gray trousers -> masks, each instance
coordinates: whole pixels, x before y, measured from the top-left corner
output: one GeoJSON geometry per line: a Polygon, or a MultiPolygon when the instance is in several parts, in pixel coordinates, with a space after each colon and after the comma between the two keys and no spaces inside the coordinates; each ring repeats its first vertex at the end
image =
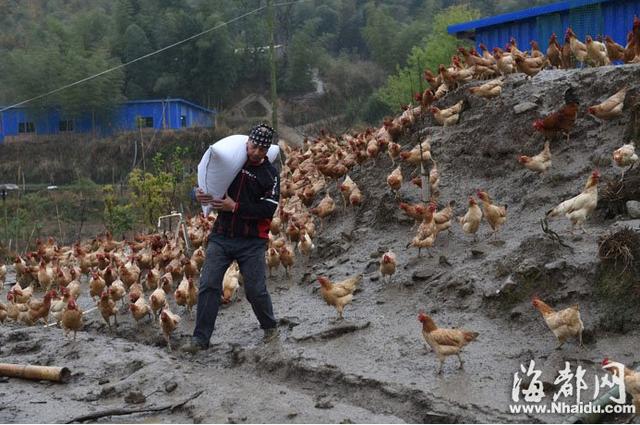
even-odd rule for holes
{"type": "Polygon", "coordinates": [[[244,289],[247,299],[250,303],[262,329],[276,328],[277,324],[273,311],[272,302],[266,286],[266,268],[265,255],[267,240],[259,238],[230,238],[220,235],[212,234],[209,238],[206,250],[206,256],[200,278],[199,287],[196,321],[193,337],[203,344],[207,346],[214,330],[222,294],[222,286],[224,274],[233,260],[237,261],[244,280],[244,289]]]}

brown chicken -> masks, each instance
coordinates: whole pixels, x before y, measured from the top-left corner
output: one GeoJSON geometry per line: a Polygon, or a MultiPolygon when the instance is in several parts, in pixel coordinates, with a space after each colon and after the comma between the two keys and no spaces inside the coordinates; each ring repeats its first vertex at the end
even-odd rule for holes
{"type": "Polygon", "coordinates": [[[520,55],[513,55],[515,64],[517,71],[525,74],[531,78],[538,74],[543,68],[546,60],[542,57],[530,58],[526,58],[520,55]]]}
{"type": "Polygon", "coordinates": [[[555,68],[562,68],[561,52],[561,48],[557,40],[557,36],[553,32],[549,39],[548,47],[546,53],[547,59],[550,65],[555,68]]]}
{"type": "MultiPolygon", "coordinates": [[[[623,380],[626,393],[629,393],[632,397],[632,403],[635,408],[636,416],[640,410],[640,372],[634,370],[624,365],[621,365],[624,369],[623,376],[623,380]]],[[[616,376],[620,377],[620,373],[619,368],[614,366],[609,358],[605,358],[602,362],[603,368],[616,376]]]]}
{"type": "Polygon", "coordinates": [[[351,193],[349,197],[349,204],[354,207],[357,206],[362,205],[363,200],[363,196],[362,193],[358,187],[356,187],[351,193]]]}
{"type": "Polygon", "coordinates": [[[615,150],[613,154],[613,159],[616,164],[620,167],[633,166],[638,160],[638,156],[635,152],[635,148],[634,144],[626,144],[621,147],[615,150]]]}
{"type": "Polygon", "coordinates": [[[587,60],[594,66],[603,66],[608,65],[611,63],[606,50],[605,44],[597,41],[593,40],[591,36],[587,36],[586,38],[587,60]]]}
{"type": "Polygon", "coordinates": [[[114,323],[117,328],[118,323],[117,320],[117,308],[115,302],[110,298],[107,290],[103,290],[100,296],[100,298],[97,304],[103,318],[111,331],[111,326],[110,317],[113,316],[114,318],[114,323]]]}
{"type": "Polygon", "coordinates": [[[471,342],[477,339],[480,333],[459,329],[454,329],[438,328],[430,316],[420,312],[418,319],[422,324],[422,334],[425,341],[434,351],[440,363],[438,374],[442,373],[443,365],[447,356],[456,355],[460,363],[460,368],[463,368],[463,361],[460,356],[461,349],[471,342]]]}
{"type": "Polygon", "coordinates": [[[454,213],[455,201],[451,200],[446,207],[434,213],[434,220],[436,227],[437,232],[439,233],[445,230],[450,230],[451,223],[454,213]]]}
{"type": "Polygon", "coordinates": [[[616,61],[624,61],[625,48],[614,41],[609,35],[604,37],[607,54],[611,62],[616,61]]]}
{"type": "Polygon", "coordinates": [[[329,216],[334,212],[335,208],[335,202],[331,197],[328,192],[325,196],[320,202],[317,207],[309,209],[311,213],[318,216],[321,222],[321,227],[322,229],[324,219],[329,216]]]}
{"type": "Polygon", "coordinates": [[[240,275],[238,264],[234,260],[231,264],[226,271],[223,277],[222,292],[222,298],[221,300],[223,304],[228,304],[232,302],[236,294],[239,287],[239,273],[240,275]]]}
{"type": "Polygon", "coordinates": [[[495,79],[485,83],[481,85],[469,88],[469,92],[475,95],[489,99],[491,98],[498,97],[501,93],[503,83],[503,79],[495,79]]]}
{"type": "Polygon", "coordinates": [[[387,177],[387,183],[395,193],[397,198],[397,193],[400,188],[401,188],[402,184],[403,178],[400,165],[393,171],[387,177]]]}
{"type": "Polygon", "coordinates": [[[462,226],[463,231],[468,234],[474,234],[474,241],[476,241],[477,237],[476,233],[479,228],[482,218],[482,211],[473,197],[474,196],[470,196],[468,200],[468,211],[464,216],[459,218],[459,221],[462,226]]]}
{"type": "Polygon", "coordinates": [[[577,304],[559,311],[554,310],[540,299],[537,297],[533,297],[532,302],[533,307],[537,309],[543,317],[547,325],[557,338],[559,344],[558,348],[562,346],[567,339],[573,337],[577,337],[581,347],[583,346],[582,339],[582,334],[584,326],[580,316],[579,306],[577,304]]]}
{"type": "Polygon", "coordinates": [[[566,39],[569,43],[570,48],[573,55],[578,62],[584,63],[588,56],[587,49],[586,45],[578,40],[576,35],[570,26],[566,31],[566,39]]]}
{"type": "Polygon", "coordinates": [[[386,280],[388,284],[390,283],[393,275],[396,271],[396,255],[391,251],[386,251],[382,256],[380,263],[379,270],[382,278],[386,280]]]}
{"type": "MultiPolygon", "coordinates": [[[[431,248],[434,244],[438,232],[436,223],[435,222],[434,214],[437,208],[434,204],[430,204],[426,209],[426,211],[422,221],[419,227],[416,235],[406,247],[412,246],[418,248],[418,257],[422,256],[420,251],[424,248],[431,248]]],[[[428,256],[431,256],[430,252],[428,256]]]]}
{"type": "Polygon", "coordinates": [[[546,213],[546,216],[550,218],[563,215],[570,220],[572,225],[571,230],[573,233],[575,226],[580,226],[585,234],[584,224],[589,215],[594,211],[597,205],[598,197],[597,185],[600,177],[599,171],[595,169],[589,177],[583,191],[578,195],[562,202],[554,208],[546,213]]]}
{"type": "Polygon", "coordinates": [[[21,321],[26,323],[30,322],[29,310],[29,306],[25,303],[17,303],[15,298],[15,294],[12,290],[8,292],[7,297],[8,304],[6,307],[7,317],[15,321],[21,321]]]}
{"type": "Polygon", "coordinates": [[[63,330],[65,337],[67,337],[69,332],[73,330],[73,340],[76,341],[76,332],[83,328],[83,312],[77,305],[74,299],[70,299],[65,309],[62,314],[61,319],[61,326],[63,330]]]}
{"type": "Polygon", "coordinates": [[[293,248],[288,244],[284,244],[278,251],[280,263],[283,267],[285,269],[285,273],[288,278],[291,278],[290,269],[294,264],[294,257],[295,259],[293,248]]]}
{"type": "Polygon", "coordinates": [[[55,294],[55,291],[48,291],[44,296],[43,301],[35,300],[30,300],[28,303],[29,309],[28,313],[29,319],[27,324],[31,325],[35,324],[39,320],[43,320],[48,325],[48,318],[52,300],[55,294]]]}
{"type": "Polygon", "coordinates": [[[269,270],[269,278],[270,276],[271,278],[273,269],[276,269],[276,272],[280,264],[280,259],[279,254],[277,249],[273,247],[269,247],[267,251],[266,256],[266,263],[269,270]]]}
{"type": "Polygon", "coordinates": [[[501,206],[494,205],[492,200],[487,192],[483,191],[477,191],[477,195],[483,203],[483,214],[487,222],[490,226],[492,228],[493,236],[497,235],[497,233],[500,227],[506,220],[507,209],[507,205],[501,206]]]}
{"type": "Polygon", "coordinates": [[[559,110],[541,119],[534,121],[533,126],[536,130],[542,132],[546,140],[547,139],[552,139],[556,134],[561,133],[567,137],[567,142],[569,141],[571,129],[574,127],[576,120],[578,109],[578,102],[572,99],[572,100],[568,102],[559,110]]]}
{"type": "Polygon", "coordinates": [[[430,107],[430,111],[433,115],[436,121],[441,125],[445,127],[449,126],[454,125],[459,121],[459,115],[462,110],[464,104],[464,100],[461,100],[449,108],[444,109],[440,109],[434,106],[430,107]]]}
{"type": "Polygon", "coordinates": [[[117,303],[118,300],[121,300],[123,307],[125,304],[125,299],[126,291],[124,283],[120,279],[116,279],[108,289],[110,297],[117,303]]]}
{"type": "Polygon", "coordinates": [[[518,162],[522,164],[526,168],[534,172],[544,174],[552,165],[550,149],[549,148],[549,141],[545,141],[544,147],[542,151],[538,154],[532,157],[521,155],[518,158],[518,162]]]}
{"type": "Polygon", "coordinates": [[[194,318],[193,317],[192,310],[193,306],[197,304],[198,291],[192,279],[189,278],[185,280],[183,279],[174,293],[175,300],[177,305],[185,306],[189,314],[190,319],[194,318]]]}
{"type": "Polygon", "coordinates": [[[34,293],[34,289],[32,284],[23,289],[19,283],[17,283],[11,288],[10,292],[14,295],[15,302],[19,304],[28,303],[34,293]]]}
{"type": "Polygon", "coordinates": [[[399,208],[403,210],[407,216],[419,222],[423,220],[426,211],[426,207],[422,204],[411,204],[400,202],[399,208]]]}
{"type": "Polygon", "coordinates": [[[334,283],[327,278],[323,276],[318,277],[318,281],[321,285],[320,292],[323,298],[327,304],[335,307],[338,313],[338,318],[339,320],[343,319],[343,311],[345,306],[351,303],[354,291],[363,278],[363,274],[358,274],[340,282],[334,283]]]}
{"type": "Polygon", "coordinates": [[[90,289],[90,295],[93,300],[95,300],[95,297],[100,297],[102,293],[106,286],[105,280],[96,272],[92,272],[91,275],[92,276],[89,283],[90,289]]]}
{"type": "Polygon", "coordinates": [[[149,298],[149,304],[151,308],[154,315],[154,319],[157,320],[161,309],[167,305],[166,298],[166,294],[162,287],[160,283],[157,288],[152,292],[149,298]]]}
{"type": "Polygon", "coordinates": [[[425,139],[422,143],[417,145],[410,151],[406,151],[399,153],[402,160],[410,164],[415,165],[419,165],[421,161],[431,160],[430,143],[429,139],[425,139]]]}
{"type": "Polygon", "coordinates": [[[171,335],[176,328],[180,321],[180,317],[176,314],[173,314],[166,306],[162,311],[160,315],[160,326],[169,351],[173,351],[172,350],[170,339],[171,335]]]}
{"type": "MultiPolygon", "coordinates": [[[[129,306],[131,312],[133,317],[137,323],[146,316],[153,321],[150,307],[145,300],[144,296],[140,296],[135,302],[132,301],[129,306]]],[[[131,296],[130,299],[131,302],[131,296]]]]}
{"type": "Polygon", "coordinates": [[[588,113],[593,115],[601,119],[606,120],[616,118],[622,115],[627,89],[627,87],[624,87],[607,99],[599,104],[592,106],[588,108],[588,113]]]}

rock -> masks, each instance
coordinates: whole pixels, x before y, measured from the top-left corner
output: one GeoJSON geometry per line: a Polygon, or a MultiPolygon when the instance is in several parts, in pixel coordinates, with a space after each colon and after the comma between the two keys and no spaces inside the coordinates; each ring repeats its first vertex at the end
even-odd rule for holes
{"type": "Polygon", "coordinates": [[[320,396],[320,397],[317,402],[316,401],[315,407],[319,409],[330,409],[334,407],[334,404],[329,399],[324,396],[320,396]]]}
{"type": "Polygon", "coordinates": [[[483,251],[476,249],[472,249],[471,251],[472,257],[477,258],[478,258],[485,255],[484,251],[483,251]]]}
{"type": "Polygon", "coordinates": [[[297,416],[299,414],[296,412],[291,412],[286,415],[286,417],[289,419],[291,419],[297,416]]]}
{"type": "Polygon", "coordinates": [[[375,274],[370,277],[371,282],[372,281],[378,281],[380,277],[378,274],[375,274]]]}
{"type": "Polygon", "coordinates": [[[558,260],[550,263],[545,264],[544,267],[547,271],[552,271],[559,270],[563,269],[566,265],[566,261],[562,260],[558,260]]]}
{"type": "Polygon", "coordinates": [[[413,271],[411,278],[415,281],[424,281],[428,279],[434,275],[434,271],[432,270],[419,270],[414,272],[413,271]]]}
{"type": "Polygon", "coordinates": [[[373,273],[377,271],[379,267],[379,262],[377,261],[370,261],[365,268],[364,273],[367,274],[373,273]]]}
{"type": "Polygon", "coordinates": [[[10,380],[8,379],[10,378],[6,377],[2,376],[4,377],[0,377],[0,383],[6,383],[10,380]]]}
{"type": "Polygon", "coordinates": [[[98,384],[101,385],[102,385],[106,384],[110,382],[110,380],[106,378],[102,378],[98,380],[98,384]]]}
{"type": "Polygon", "coordinates": [[[174,381],[169,381],[165,383],[164,388],[166,393],[170,393],[174,391],[177,388],[178,384],[174,381]]]}
{"type": "Polygon", "coordinates": [[[496,292],[497,294],[504,293],[509,293],[513,291],[517,286],[513,279],[511,275],[510,275],[496,292]]]}
{"type": "Polygon", "coordinates": [[[126,403],[133,404],[141,404],[145,402],[146,400],[146,396],[140,392],[138,391],[132,391],[127,394],[124,399],[126,403]]]}
{"type": "Polygon", "coordinates": [[[440,255],[439,258],[439,264],[445,266],[452,266],[452,265],[448,260],[446,256],[442,255],[440,255]]]}
{"type": "Polygon", "coordinates": [[[531,102],[523,102],[513,107],[515,115],[516,114],[520,114],[536,108],[538,107],[535,103],[531,102]]]}
{"type": "Polygon", "coordinates": [[[636,219],[640,218],[640,202],[631,200],[632,201],[627,201],[626,204],[627,211],[630,217],[636,219]]]}

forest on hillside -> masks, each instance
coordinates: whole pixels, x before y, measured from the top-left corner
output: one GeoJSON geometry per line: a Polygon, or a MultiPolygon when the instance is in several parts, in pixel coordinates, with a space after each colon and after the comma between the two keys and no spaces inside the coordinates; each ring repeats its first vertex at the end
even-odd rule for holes
{"type": "MultiPolygon", "coordinates": [[[[99,77],[29,103],[31,107],[59,105],[70,115],[90,109],[98,113],[107,112],[122,100],[179,97],[188,99],[208,107],[223,109],[253,92],[268,93],[269,71],[269,50],[255,50],[270,44],[265,0],[88,0],[7,0],[0,3],[0,105],[10,105],[39,95],[112,68],[117,68],[99,77]],[[207,30],[206,34],[124,67],[118,66],[207,30]]],[[[323,108],[371,123],[397,108],[411,96],[411,88],[398,82],[408,71],[418,76],[424,68],[447,62],[453,48],[462,42],[446,34],[446,25],[547,3],[551,1],[496,0],[447,1],[436,0],[303,0],[295,2],[275,2],[275,44],[280,46],[277,58],[278,95],[285,99],[314,91],[313,72],[325,83],[323,108]]],[[[411,78],[411,84],[420,84],[420,77],[411,78]]]]}

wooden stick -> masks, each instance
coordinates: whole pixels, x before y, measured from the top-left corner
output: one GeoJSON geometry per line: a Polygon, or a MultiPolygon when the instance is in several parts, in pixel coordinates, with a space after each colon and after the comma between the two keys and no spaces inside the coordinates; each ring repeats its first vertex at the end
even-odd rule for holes
{"type": "Polygon", "coordinates": [[[0,376],[17,377],[17,378],[37,380],[46,380],[64,383],[68,382],[71,374],[69,369],[65,367],[55,367],[31,365],[24,365],[4,363],[0,363],[0,376]]]}
{"type": "Polygon", "coordinates": [[[169,409],[174,410],[184,405],[188,402],[200,396],[205,391],[201,390],[179,403],[155,407],[141,408],[136,409],[116,408],[77,417],[65,422],[68,424],[76,422],[81,422],[98,419],[103,417],[127,415],[139,413],[156,412],[169,409]]]}

